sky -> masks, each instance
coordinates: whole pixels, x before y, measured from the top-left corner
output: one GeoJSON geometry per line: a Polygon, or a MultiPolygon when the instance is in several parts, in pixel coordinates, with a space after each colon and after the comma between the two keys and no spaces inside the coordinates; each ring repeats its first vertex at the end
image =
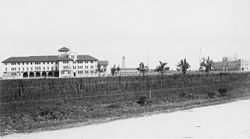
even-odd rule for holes
{"type": "MultiPolygon", "coordinates": [[[[4,0],[0,0],[0,47],[1,49],[0,62],[10,57],[15,56],[54,55],[58,54],[57,50],[62,47],[68,47],[74,52],[81,54],[88,54],[93,56],[100,60],[108,60],[111,68],[114,64],[122,66],[122,56],[126,56],[126,67],[137,67],[141,61],[148,64],[150,68],[154,68],[158,65],[159,61],[167,62],[171,69],[176,69],[177,62],[186,57],[193,70],[198,69],[199,65],[199,53],[203,57],[209,56],[215,61],[221,60],[223,56],[227,56],[231,57],[235,55],[239,58],[250,59],[250,0],[87,0],[4,0]]],[[[2,74],[4,65],[0,65],[0,77],[2,74]]]]}

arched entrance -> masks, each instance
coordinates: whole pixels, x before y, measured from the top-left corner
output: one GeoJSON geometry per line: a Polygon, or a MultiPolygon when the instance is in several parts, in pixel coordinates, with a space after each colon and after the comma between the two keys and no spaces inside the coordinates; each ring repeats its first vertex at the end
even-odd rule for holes
{"type": "Polygon", "coordinates": [[[48,74],[48,77],[53,77],[53,72],[51,70],[48,74]]]}
{"type": "Polygon", "coordinates": [[[34,73],[32,72],[30,72],[29,77],[34,77],[34,73]]]}
{"type": "Polygon", "coordinates": [[[55,71],[54,74],[55,77],[59,77],[59,71],[55,71]]]}
{"type": "Polygon", "coordinates": [[[45,71],[43,72],[42,73],[42,77],[47,77],[47,73],[45,71]]]}
{"type": "Polygon", "coordinates": [[[26,72],[23,73],[23,78],[28,78],[28,73],[26,72]]]}
{"type": "Polygon", "coordinates": [[[40,75],[41,77],[40,72],[36,72],[36,77],[40,77],[40,75]]]}

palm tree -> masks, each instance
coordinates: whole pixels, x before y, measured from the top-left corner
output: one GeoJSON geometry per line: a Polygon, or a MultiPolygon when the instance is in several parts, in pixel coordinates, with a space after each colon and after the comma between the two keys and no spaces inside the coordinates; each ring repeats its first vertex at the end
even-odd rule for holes
{"type": "Polygon", "coordinates": [[[142,61],[139,65],[139,67],[137,69],[139,72],[143,74],[143,77],[148,70],[148,67],[144,65],[144,63],[142,61]]]}
{"type": "Polygon", "coordinates": [[[178,71],[182,71],[183,74],[186,74],[187,69],[190,68],[190,64],[189,64],[186,59],[187,58],[183,59],[178,63],[177,68],[178,71]]]}
{"type": "Polygon", "coordinates": [[[164,72],[170,69],[168,68],[170,67],[164,67],[168,64],[165,62],[166,63],[159,61],[159,64],[161,64],[157,66],[155,70],[156,71],[161,73],[161,75],[164,75],[164,72]]]}
{"type": "Polygon", "coordinates": [[[118,72],[120,71],[120,67],[118,66],[117,68],[116,65],[114,65],[111,69],[111,73],[113,76],[118,72]]]}
{"type": "Polygon", "coordinates": [[[101,64],[97,64],[97,67],[96,72],[100,73],[99,74],[99,77],[102,72],[106,72],[106,68],[104,68],[101,64]]]}
{"type": "Polygon", "coordinates": [[[200,70],[206,72],[207,72],[207,75],[212,69],[213,62],[212,59],[211,60],[209,56],[207,59],[203,58],[203,60],[200,64],[200,70]]]}

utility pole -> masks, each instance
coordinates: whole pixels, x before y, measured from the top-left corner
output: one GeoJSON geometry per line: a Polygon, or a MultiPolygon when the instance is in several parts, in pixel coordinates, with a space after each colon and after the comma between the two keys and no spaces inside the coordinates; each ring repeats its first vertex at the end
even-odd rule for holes
{"type": "Polygon", "coordinates": [[[201,48],[200,46],[199,57],[199,71],[200,69],[201,57],[201,48]]]}
{"type": "Polygon", "coordinates": [[[148,55],[148,51],[147,54],[147,67],[149,68],[148,55]]]}

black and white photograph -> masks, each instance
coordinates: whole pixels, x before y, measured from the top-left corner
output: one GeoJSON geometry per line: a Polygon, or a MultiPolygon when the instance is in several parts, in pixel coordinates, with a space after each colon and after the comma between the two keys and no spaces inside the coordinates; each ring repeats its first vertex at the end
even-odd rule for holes
{"type": "Polygon", "coordinates": [[[0,0],[0,139],[6,139],[250,139],[250,0],[0,0]]]}

